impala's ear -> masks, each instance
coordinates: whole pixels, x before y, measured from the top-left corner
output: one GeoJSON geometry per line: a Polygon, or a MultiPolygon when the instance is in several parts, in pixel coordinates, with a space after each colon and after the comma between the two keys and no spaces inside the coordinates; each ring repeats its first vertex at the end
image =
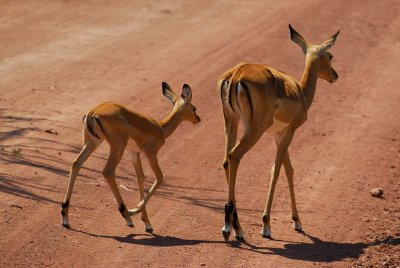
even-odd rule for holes
{"type": "Polygon", "coordinates": [[[189,85],[185,84],[184,83],[181,96],[182,98],[185,102],[189,102],[190,104],[192,97],[192,91],[189,85]]]}
{"type": "Polygon", "coordinates": [[[300,46],[304,53],[305,55],[307,52],[307,43],[303,37],[289,24],[289,27],[291,39],[292,41],[300,46]]]}
{"type": "Polygon", "coordinates": [[[322,44],[321,45],[321,49],[325,50],[325,51],[332,47],[335,43],[337,37],[340,32],[339,30],[337,33],[333,35],[330,39],[326,41],[322,44]]]}
{"type": "Polygon", "coordinates": [[[177,100],[177,98],[175,94],[171,88],[166,82],[162,82],[162,87],[163,95],[172,102],[172,105],[173,103],[174,105],[177,100]]]}

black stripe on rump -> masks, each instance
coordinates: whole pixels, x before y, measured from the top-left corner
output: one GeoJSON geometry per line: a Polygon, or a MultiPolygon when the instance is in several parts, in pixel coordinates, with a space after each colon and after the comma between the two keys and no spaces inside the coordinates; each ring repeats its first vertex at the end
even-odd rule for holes
{"type": "Polygon", "coordinates": [[[89,133],[99,139],[100,139],[102,138],[98,136],[95,132],[93,128],[93,126],[91,122],[88,121],[94,117],[88,116],[86,119],[86,125],[89,133]]]}
{"type": "Polygon", "coordinates": [[[239,83],[241,87],[242,86],[245,92],[246,96],[249,101],[250,109],[250,119],[252,118],[253,112],[253,106],[251,96],[249,92],[249,90],[246,84],[242,82],[240,82],[237,84],[236,91],[237,98],[238,100],[238,95],[239,83]]]}

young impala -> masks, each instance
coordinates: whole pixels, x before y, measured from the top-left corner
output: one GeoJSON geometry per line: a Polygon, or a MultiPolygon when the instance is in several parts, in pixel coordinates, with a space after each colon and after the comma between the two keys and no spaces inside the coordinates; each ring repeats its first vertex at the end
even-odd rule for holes
{"type": "Polygon", "coordinates": [[[103,174],[107,181],[118,203],[118,207],[121,214],[126,219],[127,225],[133,227],[131,216],[137,213],[141,212],[141,218],[144,222],[146,231],[152,231],[152,227],[148,218],[145,207],[150,198],[163,180],[163,175],[160,169],[157,158],[157,153],[164,144],[166,139],[172,134],[180,123],[184,121],[189,121],[195,124],[201,121],[200,117],[196,113],[196,107],[191,103],[192,95],[191,88],[185,84],[182,90],[181,98],[177,97],[173,91],[167,83],[163,82],[162,85],[163,95],[169,99],[174,106],[172,112],[163,120],[157,121],[150,117],[136,112],[118,104],[107,102],[99,105],[88,112],[85,116],[83,122],[83,131],[84,145],[78,157],[73,161],[70,173],[68,187],[66,195],[62,204],[62,224],[68,227],[68,211],[72,192],[75,180],[82,165],[101,143],[106,140],[110,147],[110,152],[103,174]],[[133,164],[137,177],[141,201],[135,209],[127,210],[116,184],[115,177],[115,170],[122,157],[126,146],[131,153],[133,164]],[[140,158],[140,153],[145,154],[149,161],[151,166],[157,178],[146,196],[144,196],[144,175],[140,158]]]}
{"type": "Polygon", "coordinates": [[[238,219],[235,198],[235,186],[237,171],[241,158],[255,145],[264,132],[268,132],[275,136],[277,147],[276,159],[271,172],[271,179],[267,202],[263,215],[263,226],[261,232],[263,237],[271,237],[270,222],[270,213],[274,191],[282,163],[288,179],[292,210],[292,218],[295,224],[295,230],[301,231],[302,227],[296,206],[293,182],[294,173],[289,157],[288,148],[295,132],[307,119],[307,112],[313,101],[318,77],[333,83],[338,79],[338,75],[331,65],[332,55],[327,50],[333,46],[339,31],[328,40],[320,45],[311,45],[289,25],[291,40],[300,46],[305,55],[306,60],[304,73],[299,83],[292,77],[270,67],[258,64],[241,63],[224,73],[218,80],[218,88],[221,100],[225,124],[226,141],[224,167],[229,188],[228,199],[225,208],[225,224],[222,230],[223,237],[228,240],[233,226],[236,239],[243,239],[244,235],[238,219]],[[244,133],[239,142],[236,143],[238,124],[240,120],[244,124],[244,133]]]}

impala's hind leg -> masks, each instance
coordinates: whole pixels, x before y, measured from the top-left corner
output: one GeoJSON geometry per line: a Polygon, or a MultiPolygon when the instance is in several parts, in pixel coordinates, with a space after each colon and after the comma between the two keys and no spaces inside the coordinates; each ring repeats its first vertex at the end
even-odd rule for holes
{"type": "Polygon", "coordinates": [[[288,181],[290,193],[291,203],[292,214],[292,218],[294,222],[294,226],[295,230],[301,232],[302,230],[302,226],[299,215],[297,210],[295,196],[293,179],[294,177],[294,172],[293,168],[291,164],[288,150],[286,150],[286,154],[284,155],[283,162],[284,167],[285,171],[288,181]]]}
{"type": "Polygon", "coordinates": [[[237,212],[235,198],[235,187],[237,171],[239,165],[242,157],[246,153],[255,145],[263,133],[263,129],[258,128],[254,128],[250,125],[246,127],[243,137],[237,144],[229,153],[228,157],[229,177],[229,181],[228,200],[225,206],[225,223],[222,229],[222,234],[225,240],[228,240],[233,226],[235,233],[235,238],[239,240],[244,239],[244,234],[240,224],[237,212]]]}
{"type": "Polygon", "coordinates": [[[83,147],[83,148],[77,158],[73,161],[72,166],[70,172],[68,186],[66,194],[61,206],[62,206],[61,212],[62,216],[62,225],[66,227],[69,226],[68,213],[72,192],[76,178],[81,168],[84,163],[88,158],[101,143],[100,139],[96,140],[87,138],[83,147]]]}
{"type": "Polygon", "coordinates": [[[229,169],[228,164],[229,166],[228,155],[231,150],[232,150],[236,143],[238,129],[239,119],[237,116],[232,113],[229,112],[226,107],[224,107],[224,111],[225,131],[225,151],[224,158],[223,167],[225,171],[227,183],[229,184],[229,169]]]}

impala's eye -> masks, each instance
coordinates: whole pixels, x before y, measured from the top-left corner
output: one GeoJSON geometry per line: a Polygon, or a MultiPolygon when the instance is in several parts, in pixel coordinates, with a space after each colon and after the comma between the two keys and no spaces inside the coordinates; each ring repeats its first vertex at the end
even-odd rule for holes
{"type": "Polygon", "coordinates": [[[328,56],[330,57],[330,60],[332,60],[334,56],[332,55],[328,56]]]}
{"type": "Polygon", "coordinates": [[[193,107],[193,112],[196,112],[196,107],[193,107]]]}

